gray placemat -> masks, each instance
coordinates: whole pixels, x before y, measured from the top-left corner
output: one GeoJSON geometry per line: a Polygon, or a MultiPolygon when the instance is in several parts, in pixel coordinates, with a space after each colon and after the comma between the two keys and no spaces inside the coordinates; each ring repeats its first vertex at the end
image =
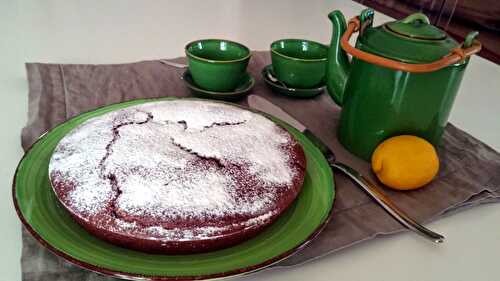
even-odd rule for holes
{"type": "MultiPolygon", "coordinates": [[[[29,120],[22,132],[22,145],[25,150],[45,131],[75,115],[105,105],[132,99],[171,96],[184,97],[191,96],[180,78],[182,71],[154,60],[135,63],[114,65],[69,65],[30,63],[26,65],[29,85],[29,120]]],[[[500,197],[500,154],[483,143],[450,124],[445,131],[442,144],[438,149],[441,162],[440,172],[437,178],[425,188],[416,191],[400,192],[384,189],[399,207],[420,222],[426,222],[484,203],[498,202],[500,197]]],[[[356,186],[341,175],[335,175],[337,194],[332,220],[316,240],[299,253],[274,266],[291,266],[315,259],[360,242],[405,230],[356,186]]],[[[336,140],[336,128],[340,110],[326,93],[311,99],[293,99],[272,93],[266,86],[260,75],[261,68],[270,63],[269,53],[265,52],[254,52],[248,69],[257,81],[252,93],[263,96],[292,114],[326,142],[341,161],[349,164],[374,180],[368,163],[357,158],[345,150],[336,140]]],[[[47,280],[112,280],[71,265],[45,250],[27,232],[23,230],[22,272],[24,281],[47,280]]],[[[245,105],[244,99],[238,103],[245,105]]]]}

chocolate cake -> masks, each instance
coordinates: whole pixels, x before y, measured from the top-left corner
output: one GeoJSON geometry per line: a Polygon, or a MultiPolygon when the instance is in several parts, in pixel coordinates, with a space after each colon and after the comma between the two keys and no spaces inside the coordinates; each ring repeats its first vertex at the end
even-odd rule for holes
{"type": "Polygon", "coordinates": [[[56,196],[77,222],[93,235],[117,245],[145,252],[175,254],[209,251],[233,245],[253,236],[277,219],[291,204],[301,190],[305,171],[305,157],[302,148],[287,131],[261,115],[227,104],[195,100],[174,100],[147,103],[108,113],[88,120],[74,129],[61,140],[55,149],[49,164],[49,177],[56,196]]]}

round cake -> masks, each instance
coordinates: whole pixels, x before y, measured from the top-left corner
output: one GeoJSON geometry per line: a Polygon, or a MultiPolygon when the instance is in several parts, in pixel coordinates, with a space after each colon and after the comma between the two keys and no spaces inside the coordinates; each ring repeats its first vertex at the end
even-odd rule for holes
{"type": "Polygon", "coordinates": [[[174,254],[202,252],[223,248],[243,241],[255,235],[278,218],[292,203],[300,191],[303,183],[306,165],[305,155],[300,145],[287,131],[263,116],[241,108],[221,103],[193,100],[171,100],[145,103],[105,114],[88,120],[74,129],[61,140],[55,149],[49,164],[49,178],[56,196],[76,221],[88,231],[99,238],[124,247],[147,252],[174,254]]]}

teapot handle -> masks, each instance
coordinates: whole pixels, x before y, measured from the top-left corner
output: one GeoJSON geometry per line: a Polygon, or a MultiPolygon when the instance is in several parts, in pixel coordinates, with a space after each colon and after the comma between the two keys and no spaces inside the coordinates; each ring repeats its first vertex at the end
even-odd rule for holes
{"type": "Polygon", "coordinates": [[[349,40],[354,32],[359,31],[361,25],[359,17],[355,17],[349,20],[347,29],[343,35],[340,42],[342,49],[353,56],[366,62],[379,65],[387,68],[409,72],[418,73],[422,73],[435,71],[459,62],[476,53],[481,50],[481,43],[473,38],[477,33],[468,37],[465,43],[463,46],[453,49],[449,54],[434,62],[422,64],[410,64],[386,58],[360,50],[350,45],[349,40]]]}

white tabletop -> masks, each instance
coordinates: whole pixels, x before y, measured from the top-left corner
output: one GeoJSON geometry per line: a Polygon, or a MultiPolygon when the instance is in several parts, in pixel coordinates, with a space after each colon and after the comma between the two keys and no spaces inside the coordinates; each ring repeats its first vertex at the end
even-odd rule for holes
{"type": "MultiPolygon", "coordinates": [[[[23,153],[20,144],[20,131],[27,121],[27,85],[24,63],[29,61],[71,63],[116,63],[178,56],[183,55],[184,43],[194,39],[216,37],[240,41],[252,49],[265,50],[273,40],[288,37],[306,38],[328,43],[332,29],[326,14],[335,9],[340,9],[348,18],[359,13],[364,7],[350,0],[324,1],[193,1],[131,1],[5,0],[0,2],[0,92],[2,102],[0,106],[0,160],[0,221],[2,228],[0,263],[1,280],[21,280],[20,258],[21,250],[21,225],[15,214],[11,198],[11,180],[16,166],[23,153]]],[[[436,246],[411,233],[400,234],[362,244],[306,264],[288,269],[272,269],[243,278],[249,280],[385,280],[498,280],[498,260],[500,256],[500,205],[489,204],[431,223],[429,227],[447,236],[445,244],[436,246]]],[[[500,150],[500,120],[498,111],[500,103],[500,66],[476,56],[470,62],[452,112],[451,121],[494,148],[500,150]]],[[[375,24],[389,21],[388,17],[376,12],[375,24]]]]}

